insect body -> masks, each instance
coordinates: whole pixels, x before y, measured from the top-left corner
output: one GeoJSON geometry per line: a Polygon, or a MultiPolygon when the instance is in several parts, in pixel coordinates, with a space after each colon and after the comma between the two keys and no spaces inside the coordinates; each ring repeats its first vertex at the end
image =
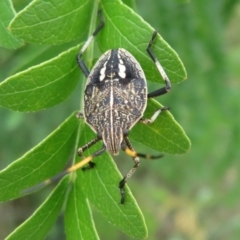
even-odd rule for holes
{"type": "Polygon", "coordinates": [[[84,113],[86,121],[103,141],[104,145],[109,152],[113,154],[118,154],[122,144],[124,143],[124,136],[126,136],[133,125],[141,118],[146,107],[147,99],[147,89],[145,75],[139,64],[136,60],[130,53],[123,49],[115,49],[106,52],[95,65],[95,66],[89,75],[87,80],[84,98],[84,113]]]}

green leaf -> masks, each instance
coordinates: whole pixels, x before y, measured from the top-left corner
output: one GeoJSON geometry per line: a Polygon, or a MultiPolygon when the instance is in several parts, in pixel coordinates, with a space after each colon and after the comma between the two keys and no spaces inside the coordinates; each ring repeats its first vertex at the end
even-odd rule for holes
{"type": "Polygon", "coordinates": [[[28,219],[6,238],[6,240],[17,240],[21,239],[28,240],[40,240],[44,239],[51,228],[54,224],[61,210],[63,205],[68,184],[68,178],[64,178],[52,193],[38,209],[34,212],[32,216],[28,218],[28,219]]]}
{"type": "MultiPolygon", "coordinates": [[[[154,29],[131,9],[117,0],[102,0],[101,2],[103,15],[105,23],[103,28],[96,37],[100,48],[103,52],[109,49],[120,48],[124,48],[134,55],[139,62],[145,73],[147,80],[157,82],[161,82],[163,81],[155,65],[146,51],[149,42],[155,29],[154,29]]],[[[176,52],[164,41],[162,37],[158,33],[158,37],[154,40],[153,51],[163,67],[172,83],[177,83],[185,79],[186,79],[186,71],[176,52]]]]}
{"type": "Polygon", "coordinates": [[[17,37],[23,39],[27,42],[35,43],[50,44],[58,44],[71,41],[78,38],[82,35],[84,36],[87,33],[91,18],[92,10],[94,1],[84,0],[67,0],[63,1],[55,0],[35,0],[19,13],[18,13],[11,23],[9,27],[10,31],[17,37]]]}
{"type": "MultiPolygon", "coordinates": [[[[97,157],[94,161],[96,163],[96,167],[88,171],[78,171],[78,178],[80,178],[81,185],[84,193],[89,200],[104,217],[112,224],[120,229],[128,235],[135,238],[147,238],[147,230],[144,218],[136,202],[127,186],[125,188],[126,193],[125,204],[120,204],[120,192],[118,186],[119,183],[122,178],[115,163],[110,154],[107,152],[97,157]]],[[[86,125],[83,129],[80,140],[79,146],[82,146],[95,137],[95,135],[90,128],[86,125]]],[[[102,144],[98,144],[95,146],[91,147],[91,152],[87,151],[86,155],[92,153],[101,148],[102,144]]]]}
{"type": "Polygon", "coordinates": [[[81,46],[79,45],[74,47],[52,59],[11,76],[0,84],[0,105],[11,110],[24,111],[35,111],[51,107],[65,100],[72,92],[75,88],[79,80],[80,72],[76,61],[76,57],[81,46]]]}
{"type": "Polygon", "coordinates": [[[1,32],[0,41],[0,46],[7,48],[14,49],[21,47],[23,44],[23,42],[12,35],[7,28],[8,25],[15,14],[15,10],[13,8],[12,4],[10,0],[1,0],[0,3],[0,34],[1,32]]]}
{"type": "Polygon", "coordinates": [[[73,114],[61,125],[45,139],[40,143],[20,158],[14,162],[5,169],[0,172],[0,201],[5,201],[11,199],[17,198],[21,196],[21,191],[33,186],[38,183],[43,181],[61,171],[64,167],[67,161],[72,153],[75,146],[76,137],[77,129],[79,122],[73,114]]]}
{"type": "Polygon", "coordinates": [[[82,185],[82,183],[79,178],[76,178],[70,193],[67,203],[65,213],[65,230],[67,237],[68,240],[76,240],[74,239],[82,240],[89,239],[93,240],[95,239],[99,239],[95,227],[89,204],[86,198],[81,189],[82,185]]]}
{"type": "MultiPolygon", "coordinates": [[[[118,185],[122,177],[118,170],[116,165],[109,153],[106,152],[93,160],[98,165],[94,169],[84,172],[80,170],[70,175],[76,175],[66,206],[65,221],[65,228],[68,239],[98,239],[89,206],[89,202],[112,224],[131,237],[143,239],[147,237],[147,230],[144,218],[127,185],[125,189],[126,193],[125,204],[120,204],[120,193],[118,185]]],[[[76,85],[80,72],[76,63],[75,59],[80,47],[77,46],[49,61],[28,69],[9,78],[0,85],[0,103],[5,107],[20,111],[34,111],[53,106],[66,98],[76,85]]],[[[74,140],[79,139],[79,146],[83,146],[96,136],[89,126],[71,116],[64,124],[41,143],[0,173],[0,187],[3,191],[0,196],[3,200],[19,197],[21,191],[46,179],[61,171],[75,144],[74,140]],[[79,126],[78,136],[76,135],[79,126]]],[[[70,40],[95,28],[93,23],[96,18],[97,1],[87,1],[67,0],[63,2],[55,0],[36,0],[18,14],[11,24],[12,32],[27,41],[42,43],[59,43],[70,40]]],[[[154,31],[145,21],[128,7],[117,0],[101,0],[101,9],[106,24],[96,37],[100,50],[104,52],[109,49],[122,47],[132,53],[141,64],[148,80],[163,83],[160,75],[154,63],[148,55],[146,49],[154,31]]],[[[132,130],[129,137],[158,151],[172,153],[183,153],[189,149],[190,143],[183,130],[175,121],[169,112],[163,112],[153,124],[147,125],[138,123],[132,130]]],[[[172,83],[178,83],[186,78],[186,73],[183,65],[175,52],[159,35],[154,41],[152,49],[163,66],[172,83]]],[[[149,118],[161,105],[153,100],[149,100],[144,117],[149,118]]],[[[102,147],[101,141],[85,152],[87,157],[102,147]]],[[[84,56],[89,58],[93,53],[93,45],[91,45],[84,56]]],[[[86,63],[90,63],[92,59],[87,59],[86,63]]]]}
{"type": "MultiPolygon", "coordinates": [[[[187,152],[190,148],[191,144],[189,139],[186,135],[184,131],[181,127],[175,120],[169,111],[163,111],[157,118],[154,122],[148,125],[142,124],[143,123],[138,123],[134,126],[129,135],[130,139],[133,139],[138,142],[160,152],[175,154],[183,153],[187,152]]],[[[144,118],[149,118],[153,115],[156,110],[162,107],[157,101],[152,99],[148,101],[147,109],[144,114],[144,118]]]]}

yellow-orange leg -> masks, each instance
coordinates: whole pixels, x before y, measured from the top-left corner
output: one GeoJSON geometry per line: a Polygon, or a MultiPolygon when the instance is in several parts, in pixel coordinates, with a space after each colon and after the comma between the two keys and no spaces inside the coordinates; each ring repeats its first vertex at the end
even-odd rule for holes
{"type": "Polygon", "coordinates": [[[38,190],[43,187],[50,184],[51,183],[59,180],[64,176],[81,168],[85,166],[85,165],[90,163],[93,158],[103,153],[106,149],[105,147],[102,147],[100,150],[87,157],[81,161],[70,167],[58,174],[49,179],[45,180],[45,181],[34,186],[30,188],[26,189],[22,191],[22,194],[28,194],[37,190],[38,190]]]}

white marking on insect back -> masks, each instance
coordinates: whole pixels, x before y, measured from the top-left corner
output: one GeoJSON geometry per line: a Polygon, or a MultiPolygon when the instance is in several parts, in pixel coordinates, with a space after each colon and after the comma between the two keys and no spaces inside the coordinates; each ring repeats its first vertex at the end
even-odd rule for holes
{"type": "Polygon", "coordinates": [[[120,54],[120,52],[118,49],[118,56],[117,54],[119,63],[118,65],[119,71],[119,73],[118,73],[121,78],[125,78],[126,76],[126,68],[120,54]]]}
{"type": "Polygon", "coordinates": [[[104,80],[105,77],[106,67],[107,62],[105,62],[103,68],[101,68],[100,72],[100,76],[99,80],[101,81],[104,80]]]}
{"type": "Polygon", "coordinates": [[[119,63],[123,65],[124,64],[120,54],[120,50],[118,50],[118,57],[119,63]]]}
{"type": "Polygon", "coordinates": [[[126,76],[126,69],[125,65],[119,64],[118,68],[119,66],[119,75],[121,78],[125,78],[126,76]]]}

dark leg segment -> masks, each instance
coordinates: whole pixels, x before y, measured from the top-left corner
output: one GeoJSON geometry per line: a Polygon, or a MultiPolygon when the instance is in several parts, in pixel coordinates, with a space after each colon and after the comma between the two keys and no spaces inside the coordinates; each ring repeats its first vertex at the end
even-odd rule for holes
{"type": "MultiPolygon", "coordinates": [[[[77,152],[79,156],[82,156],[82,153],[89,148],[95,144],[100,140],[102,139],[98,136],[92,140],[80,148],[79,148],[77,152]]],[[[91,161],[90,161],[88,166],[82,168],[82,170],[86,170],[89,169],[94,168],[96,164],[91,161]]],[[[105,152],[106,147],[104,145],[103,148],[93,154],[94,156],[94,157],[101,154],[104,150],[105,152]]]]}
{"type": "MultiPolygon", "coordinates": [[[[106,146],[104,144],[103,147],[92,155],[93,157],[93,158],[100,155],[106,150],[106,146]]],[[[89,165],[82,168],[83,171],[94,168],[96,165],[94,162],[90,161],[89,160],[89,165]]]]}
{"type": "Polygon", "coordinates": [[[93,39],[96,35],[101,29],[104,25],[104,22],[101,11],[98,11],[98,15],[100,20],[100,22],[98,26],[91,36],[88,39],[81,49],[77,57],[77,60],[78,64],[82,71],[85,76],[88,77],[89,73],[89,71],[86,66],[81,57],[82,55],[85,51],[92,41],[93,39]]]}
{"type": "Polygon", "coordinates": [[[148,94],[148,98],[151,98],[159,96],[169,92],[171,89],[171,84],[169,79],[162,66],[158,60],[157,59],[151,48],[154,40],[155,39],[157,35],[157,31],[155,31],[152,36],[152,38],[149,43],[147,49],[147,51],[149,55],[154,62],[163,79],[165,82],[165,87],[159,89],[155,91],[148,94]]]}
{"type": "Polygon", "coordinates": [[[125,194],[124,187],[128,179],[134,174],[140,163],[139,157],[145,158],[148,159],[155,159],[163,157],[163,155],[154,156],[140,153],[136,152],[133,148],[128,138],[126,137],[124,137],[124,141],[121,146],[122,150],[126,152],[127,154],[133,158],[134,164],[134,165],[126,175],[120,182],[119,185],[121,197],[121,204],[124,204],[125,198],[125,194]]]}
{"type": "MultiPolygon", "coordinates": [[[[140,163],[140,160],[138,156],[133,156],[134,165],[130,170],[119,183],[120,192],[121,196],[121,204],[124,204],[125,196],[125,194],[124,187],[127,181],[134,173],[138,167],[140,163]]],[[[131,150],[135,152],[135,151],[132,146],[128,138],[126,137],[124,138],[126,146],[131,150]]]]}
{"type": "MultiPolygon", "coordinates": [[[[86,150],[95,144],[100,140],[102,139],[100,138],[102,137],[98,136],[92,140],[91,141],[87,143],[83,146],[77,150],[78,155],[81,157],[84,151],[86,150]]],[[[82,168],[83,170],[90,169],[95,167],[95,163],[94,163],[90,161],[89,164],[89,166],[82,168]]],[[[84,116],[82,112],[78,112],[76,115],[76,117],[80,119],[84,118],[84,116]]]]}
{"type": "Polygon", "coordinates": [[[89,148],[95,144],[100,140],[102,140],[98,137],[95,138],[80,148],[79,148],[77,152],[79,156],[82,156],[82,153],[89,148]]]}

